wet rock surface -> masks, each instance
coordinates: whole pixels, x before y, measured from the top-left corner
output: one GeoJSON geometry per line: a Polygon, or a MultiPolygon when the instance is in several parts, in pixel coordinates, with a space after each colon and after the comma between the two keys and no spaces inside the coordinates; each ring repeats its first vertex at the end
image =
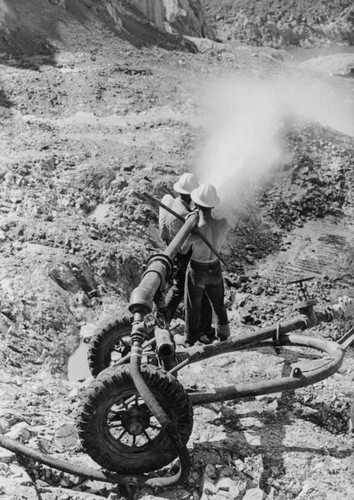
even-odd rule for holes
{"type": "MultiPolygon", "coordinates": [[[[0,120],[1,124],[0,183],[0,361],[0,433],[67,462],[88,467],[96,466],[80,447],[75,422],[80,396],[91,380],[67,380],[67,362],[83,337],[91,335],[95,325],[108,323],[126,308],[131,291],[139,282],[147,258],[164,248],[157,235],[157,209],[133,193],[147,191],[159,199],[165,192],[165,184],[171,188],[180,172],[189,171],[195,160],[195,150],[204,134],[197,119],[201,79],[235,73],[268,76],[289,63],[286,55],[271,48],[233,47],[212,42],[197,53],[153,47],[137,48],[116,36],[95,18],[92,6],[85,7],[85,23],[72,16],[76,2],[66,2],[66,13],[61,2],[50,3],[58,33],[55,54],[37,40],[21,51],[5,41],[0,56],[0,120]]],[[[342,295],[353,295],[353,138],[313,120],[298,120],[284,127],[284,139],[290,154],[266,183],[251,191],[230,234],[223,255],[228,264],[225,268],[226,294],[233,335],[251,332],[298,315],[293,305],[302,299],[298,286],[286,282],[309,274],[315,278],[307,283],[307,292],[323,309],[342,295]]],[[[188,446],[193,466],[187,482],[175,488],[154,491],[146,487],[135,492],[135,498],[204,499],[352,499],[353,485],[353,349],[349,348],[340,371],[327,380],[297,391],[194,407],[194,428],[188,446]]],[[[107,498],[111,500],[128,498],[126,491],[114,485],[71,476],[0,448],[0,495],[9,499],[56,499],[107,498]]],[[[212,362],[193,364],[181,372],[180,381],[189,389],[209,388],[288,375],[294,362],[306,360],[308,353],[266,348],[213,358],[212,362]]],[[[350,326],[349,322],[342,320],[311,330],[311,335],[337,341],[350,326]]],[[[171,466],[160,472],[161,476],[171,473],[171,466]]]]}

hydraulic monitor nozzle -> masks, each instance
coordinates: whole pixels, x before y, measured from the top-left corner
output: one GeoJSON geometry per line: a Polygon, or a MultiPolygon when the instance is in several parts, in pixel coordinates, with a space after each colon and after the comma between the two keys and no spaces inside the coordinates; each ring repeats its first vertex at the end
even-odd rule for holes
{"type": "Polygon", "coordinates": [[[198,219],[198,213],[191,213],[186,220],[182,227],[166,249],[164,253],[154,255],[148,260],[146,270],[140,283],[133,291],[130,298],[129,311],[133,314],[137,313],[146,314],[152,312],[154,297],[160,286],[164,284],[169,277],[172,271],[174,258],[180,250],[183,244],[196,226],[198,219]]]}

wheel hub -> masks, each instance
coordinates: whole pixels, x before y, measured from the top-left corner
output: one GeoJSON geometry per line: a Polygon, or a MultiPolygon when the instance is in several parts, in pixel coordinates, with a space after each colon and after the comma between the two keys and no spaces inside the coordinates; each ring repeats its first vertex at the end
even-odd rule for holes
{"type": "Polygon", "coordinates": [[[144,430],[148,428],[150,424],[150,418],[148,414],[145,409],[137,407],[133,407],[125,412],[122,416],[122,424],[125,429],[131,434],[135,436],[142,434],[144,430]]]}

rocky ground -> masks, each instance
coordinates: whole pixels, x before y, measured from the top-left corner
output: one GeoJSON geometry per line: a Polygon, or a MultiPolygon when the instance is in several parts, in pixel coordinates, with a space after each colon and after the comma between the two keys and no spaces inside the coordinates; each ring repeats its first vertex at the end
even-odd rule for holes
{"type": "MultiPolygon", "coordinates": [[[[136,47],[116,35],[107,23],[77,1],[66,11],[52,4],[52,26],[40,25],[50,44],[29,37],[22,47],[11,37],[2,40],[0,59],[0,185],[0,348],[1,371],[0,433],[71,463],[96,466],[78,445],[74,416],[83,390],[90,381],[82,359],[82,376],[68,377],[68,360],[83,339],[127,307],[131,290],[139,283],[145,259],[164,248],[157,235],[157,208],[141,201],[133,192],[147,191],[159,199],[181,173],[195,168],[202,179],[220,181],[223,174],[229,179],[232,193],[224,192],[233,226],[224,250],[226,290],[233,336],[294,317],[299,288],[286,281],[313,275],[307,290],[322,309],[344,295],[353,296],[354,201],[353,196],[353,84],[350,78],[354,55],[346,54],[299,63],[284,51],[192,39],[171,49],[170,43],[136,47]],[[252,159],[234,171],[240,150],[252,159]],[[240,116],[249,134],[242,135],[235,117],[240,116]],[[264,165],[266,170],[252,169],[250,164],[264,165]],[[204,96],[204,87],[208,81],[212,90],[204,96]]],[[[353,349],[349,348],[340,371],[330,378],[306,389],[236,402],[217,403],[195,408],[193,432],[188,444],[193,466],[188,481],[175,489],[154,491],[145,488],[136,492],[136,498],[206,499],[351,499],[353,495],[352,414],[354,367],[353,349]]],[[[41,500],[95,498],[125,499],[124,491],[110,484],[80,479],[24,460],[5,449],[0,449],[0,496],[7,499],[33,498],[41,500]]],[[[284,349],[278,356],[271,348],[216,358],[206,367],[201,363],[188,367],[180,377],[183,384],[209,388],[284,375],[299,355],[284,349]]],[[[342,320],[311,331],[311,335],[337,340],[351,326],[342,320]]],[[[30,33],[39,20],[26,17],[30,33]]]]}
{"type": "Polygon", "coordinates": [[[329,46],[333,44],[353,44],[353,8],[351,0],[345,0],[338,2],[332,2],[325,0],[316,0],[309,2],[303,0],[297,1],[286,1],[278,0],[249,2],[245,0],[201,0],[207,12],[207,18],[217,37],[222,40],[234,40],[253,45],[268,46],[278,48],[292,46],[312,47],[322,45],[329,46]]]}

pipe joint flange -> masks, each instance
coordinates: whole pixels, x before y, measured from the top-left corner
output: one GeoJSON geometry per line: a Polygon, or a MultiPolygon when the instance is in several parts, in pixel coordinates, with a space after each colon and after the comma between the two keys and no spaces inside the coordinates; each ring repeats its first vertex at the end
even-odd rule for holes
{"type": "MultiPolygon", "coordinates": [[[[163,253],[158,253],[160,254],[155,254],[150,257],[146,263],[147,269],[144,273],[143,276],[149,272],[149,266],[156,261],[161,262],[165,265],[166,271],[166,280],[167,282],[170,277],[172,272],[173,266],[173,262],[172,260],[167,254],[163,253]]],[[[158,272],[154,269],[153,270],[154,272],[158,272]]],[[[161,274],[159,273],[159,274],[161,278],[161,274]]]]}

